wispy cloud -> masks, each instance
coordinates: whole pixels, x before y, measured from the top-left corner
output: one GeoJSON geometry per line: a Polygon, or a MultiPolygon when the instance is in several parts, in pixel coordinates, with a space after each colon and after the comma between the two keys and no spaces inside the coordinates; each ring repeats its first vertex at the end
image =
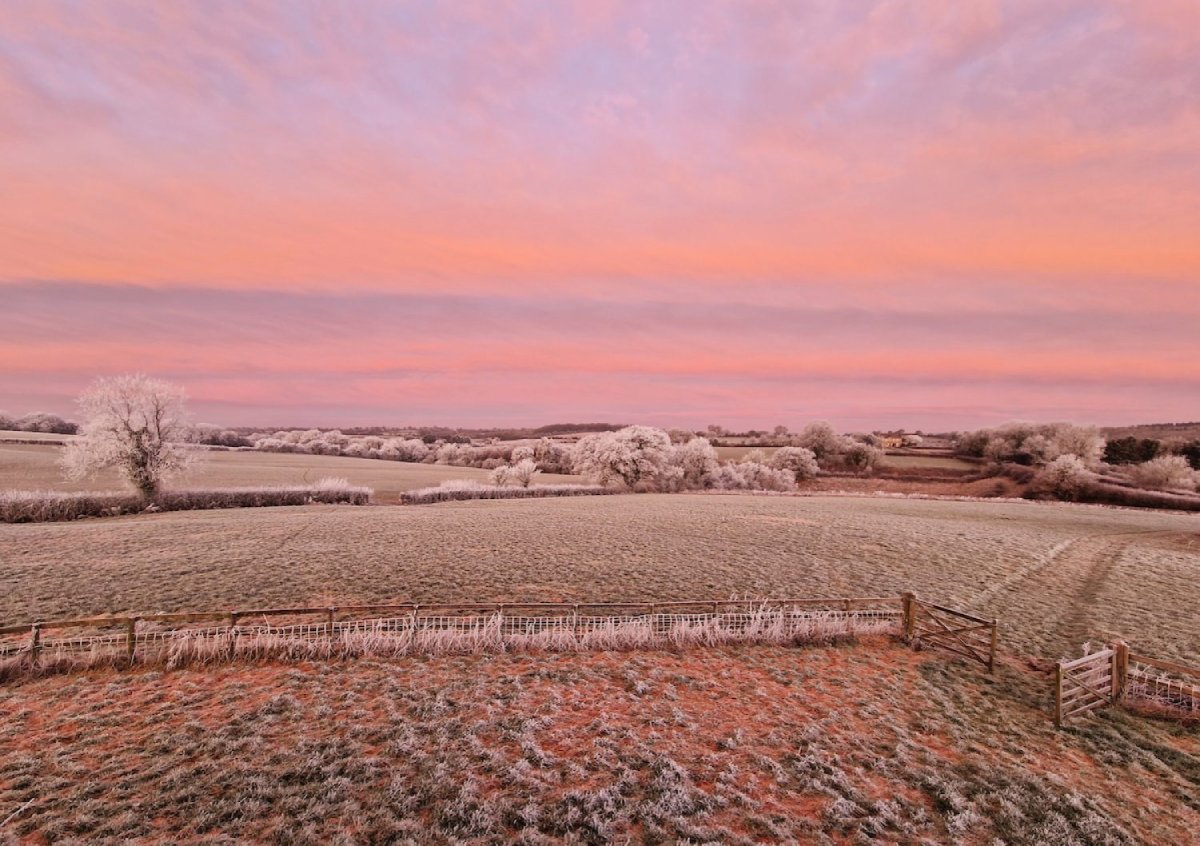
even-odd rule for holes
{"type": "Polygon", "coordinates": [[[280,401],[321,394],[390,414],[381,373],[406,373],[405,404],[431,391],[433,418],[466,419],[499,378],[523,390],[530,420],[601,397],[627,412],[751,417],[788,374],[827,413],[886,408],[1002,408],[1033,415],[1069,394],[1081,416],[1200,416],[1170,385],[1195,384],[1200,281],[1200,11],[1189,0],[801,3],[351,4],[247,2],[148,6],[111,0],[95,3],[13,3],[0,6],[0,349],[0,400],[21,406],[24,391],[57,403],[89,371],[162,366],[191,381],[243,379],[249,399],[287,382],[280,401]],[[1108,379],[1113,391],[1139,379],[1160,391],[1105,408],[1089,387],[1108,379]],[[830,387],[830,377],[871,386],[856,393],[830,387]],[[360,388],[332,386],[339,372],[360,388]]]}

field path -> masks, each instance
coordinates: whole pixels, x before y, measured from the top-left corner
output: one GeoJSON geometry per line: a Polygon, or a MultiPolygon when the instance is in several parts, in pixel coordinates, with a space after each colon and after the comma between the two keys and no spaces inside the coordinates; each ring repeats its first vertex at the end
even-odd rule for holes
{"type": "Polygon", "coordinates": [[[1023,630],[1030,642],[1013,645],[1023,651],[1034,650],[1037,655],[1051,658],[1078,654],[1084,641],[1108,638],[1109,633],[1093,621],[1106,617],[1096,609],[1101,593],[1123,553],[1140,539],[1178,533],[1158,530],[1143,530],[1130,532],[1111,532],[1079,536],[1058,544],[1042,556],[1001,583],[978,594],[967,606],[1000,618],[1002,627],[1023,630]]]}

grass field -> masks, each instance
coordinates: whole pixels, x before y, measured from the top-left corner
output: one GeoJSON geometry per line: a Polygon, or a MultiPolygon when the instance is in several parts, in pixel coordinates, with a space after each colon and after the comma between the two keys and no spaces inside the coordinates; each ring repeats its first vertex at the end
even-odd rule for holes
{"type": "Polygon", "coordinates": [[[1113,712],[1067,733],[1054,731],[1039,702],[1021,695],[1020,670],[1002,666],[996,678],[898,645],[870,644],[814,649],[742,647],[679,652],[458,656],[421,660],[220,667],[198,672],[109,671],[34,680],[0,690],[0,816],[30,803],[8,831],[36,843],[494,843],[721,842],[1032,844],[1184,844],[1200,826],[1200,743],[1194,733],[1113,712]]]}
{"type": "Polygon", "coordinates": [[[1050,657],[1076,652],[1086,639],[1120,636],[1160,656],[1200,660],[1200,521],[1193,516],[1067,505],[930,501],[874,498],[770,497],[719,495],[639,495],[563,500],[472,502],[401,508],[316,507],[173,513],[52,524],[0,525],[0,578],[8,588],[0,597],[0,620],[14,622],[79,614],[140,610],[165,611],[397,599],[423,601],[725,598],[735,593],[759,596],[826,596],[896,594],[904,590],[1003,619],[1005,643],[1024,652],[1050,657]]]}
{"type": "Polygon", "coordinates": [[[0,430],[0,443],[7,441],[24,441],[33,440],[38,441],[57,442],[71,439],[76,436],[50,433],[18,431],[14,430],[0,430]]]}
{"type": "Polygon", "coordinates": [[[882,463],[882,467],[913,468],[924,468],[969,471],[978,470],[980,466],[955,457],[942,455],[903,454],[905,455],[886,455],[882,463]]]}
{"type": "MultiPolygon", "coordinates": [[[[439,465],[417,464],[348,457],[239,451],[212,451],[204,453],[206,460],[193,473],[175,483],[179,487],[236,487],[266,485],[309,484],[328,476],[347,478],[352,484],[374,488],[376,502],[396,503],[401,492],[438,484],[449,479],[486,481],[488,473],[480,469],[439,465]]],[[[112,471],[94,479],[72,482],[65,481],[56,462],[62,447],[30,444],[6,444],[0,439],[0,489],[35,489],[72,491],[122,489],[119,477],[112,471]]],[[[539,483],[579,483],[581,477],[545,474],[537,478],[539,483]]]]}
{"type": "MultiPolygon", "coordinates": [[[[822,648],[733,647],[635,653],[509,654],[218,666],[192,670],[102,670],[0,684],[0,818],[24,809],[0,834],[0,843],[188,843],[700,842],[1168,844],[1186,843],[1200,822],[1200,737],[1192,730],[1111,710],[1057,733],[1051,724],[1049,658],[1078,654],[1083,641],[1124,637],[1143,652],[1200,664],[1200,521],[1195,516],[1083,506],[851,497],[779,497],[694,494],[453,503],[418,507],[304,507],[168,513],[62,523],[0,525],[0,623],[103,612],[268,606],[392,599],[433,601],[893,594],[905,589],[1001,620],[1002,661],[994,677],[951,658],[880,642],[822,648]]],[[[382,462],[250,454],[274,472],[296,472],[290,461],[367,465],[381,472],[460,470],[382,462]]]]}
{"type": "MultiPolygon", "coordinates": [[[[905,455],[886,455],[881,466],[884,469],[891,467],[898,468],[920,468],[961,470],[966,471],[978,469],[977,465],[946,455],[903,454],[905,455]]],[[[759,450],[769,456],[776,451],[777,447],[723,446],[713,448],[721,461],[738,461],[751,451],[759,450]]]]}

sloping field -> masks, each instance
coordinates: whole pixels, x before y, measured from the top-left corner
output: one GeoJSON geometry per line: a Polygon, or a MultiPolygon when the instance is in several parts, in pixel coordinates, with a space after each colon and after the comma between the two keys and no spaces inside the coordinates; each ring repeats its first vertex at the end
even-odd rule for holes
{"type": "Polygon", "coordinates": [[[1011,649],[1047,657],[1075,654],[1086,639],[1121,636],[1148,653],[1196,662],[1200,653],[1200,520],[1196,516],[1081,506],[1022,503],[929,501],[881,498],[639,495],[565,500],[470,502],[418,507],[261,509],[173,513],[64,523],[0,525],[0,620],[7,622],[109,612],[237,608],[395,600],[409,601],[648,599],[884,595],[911,589],[926,597],[1002,619],[1002,641],[1011,649]]]}
{"type": "MultiPolygon", "coordinates": [[[[347,457],[238,451],[205,451],[205,462],[176,485],[180,487],[231,487],[312,483],[326,476],[347,478],[353,485],[364,485],[374,489],[376,501],[386,503],[398,502],[400,492],[438,484],[448,479],[486,480],[488,473],[480,469],[439,465],[417,464],[347,457]]],[[[5,443],[0,439],[0,488],[76,491],[120,489],[124,487],[115,472],[108,472],[93,479],[76,482],[65,481],[57,462],[62,447],[47,445],[5,443]]],[[[558,475],[538,476],[539,483],[578,483],[581,477],[558,475]]]]}
{"type": "Polygon", "coordinates": [[[76,436],[71,435],[13,430],[0,430],[0,442],[7,441],[39,441],[58,442],[74,438],[76,436]]]}
{"type": "Polygon", "coordinates": [[[1184,844],[1200,826],[1200,770],[1196,735],[1114,712],[1071,732],[1055,732],[1044,714],[1018,694],[1020,670],[1003,666],[995,679],[932,656],[881,643],[818,649],[747,647],[678,652],[463,656],[407,661],[221,667],[200,672],[107,672],[34,680],[0,690],[0,817],[26,806],[8,830],[32,842],[169,843],[608,842],[1070,844],[1184,844]]]}

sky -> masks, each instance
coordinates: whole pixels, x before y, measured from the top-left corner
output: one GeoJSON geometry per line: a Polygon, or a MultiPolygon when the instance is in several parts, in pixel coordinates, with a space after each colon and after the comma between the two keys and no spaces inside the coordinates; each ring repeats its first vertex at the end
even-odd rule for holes
{"type": "Polygon", "coordinates": [[[228,425],[526,425],[579,420],[766,428],[828,418],[845,429],[960,429],[1022,419],[1115,423],[1200,420],[1200,5],[1192,0],[863,0],[856,2],[317,3],[248,1],[163,4],[10,0],[0,5],[0,411],[73,413],[73,399],[94,377],[141,371],[185,385],[199,420],[228,425]]]}

